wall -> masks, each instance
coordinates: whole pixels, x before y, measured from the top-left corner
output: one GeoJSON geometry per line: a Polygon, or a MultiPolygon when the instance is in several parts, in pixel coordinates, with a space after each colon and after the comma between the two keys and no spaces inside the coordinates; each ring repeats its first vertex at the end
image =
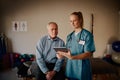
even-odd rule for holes
{"type": "Polygon", "coordinates": [[[4,14],[3,27],[4,25],[3,31],[7,36],[9,40],[9,51],[17,52],[22,53],[31,53],[35,54],[35,47],[37,42],[40,37],[46,34],[47,34],[46,25],[49,21],[54,21],[58,23],[59,27],[59,36],[64,40],[66,40],[66,35],[72,31],[74,29],[70,26],[69,21],[69,15],[74,11],[81,11],[83,12],[84,20],[84,28],[88,29],[90,32],[91,28],[91,15],[93,12],[94,16],[94,36],[96,48],[96,53],[95,51],[94,57],[102,57],[103,55],[106,51],[106,46],[107,44],[112,42],[117,39],[119,35],[118,34],[119,30],[118,13],[119,10],[118,5],[114,0],[113,1],[105,0],[101,0],[100,2],[97,0],[58,0],[44,0],[34,1],[34,2],[30,0],[24,3],[17,3],[13,5],[8,6],[7,10],[3,13],[6,13],[4,14]],[[12,21],[27,21],[28,29],[28,31],[26,32],[13,32],[12,29],[12,21]]]}
{"type": "MultiPolygon", "coordinates": [[[[120,35],[120,10],[119,12],[119,35],[120,35]]],[[[120,36],[119,36],[119,40],[120,40],[120,36]]]]}

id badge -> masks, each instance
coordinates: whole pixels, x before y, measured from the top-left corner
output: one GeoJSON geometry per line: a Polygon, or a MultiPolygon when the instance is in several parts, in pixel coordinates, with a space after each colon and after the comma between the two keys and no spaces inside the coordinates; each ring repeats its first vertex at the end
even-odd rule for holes
{"type": "Polygon", "coordinates": [[[80,39],[79,44],[80,44],[84,45],[85,43],[85,41],[81,40],[80,39]]]}

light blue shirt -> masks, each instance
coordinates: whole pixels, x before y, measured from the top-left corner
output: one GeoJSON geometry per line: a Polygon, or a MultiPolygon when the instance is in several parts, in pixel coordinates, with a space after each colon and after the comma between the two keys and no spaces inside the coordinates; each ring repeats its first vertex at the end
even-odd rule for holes
{"type": "MultiPolygon", "coordinates": [[[[71,52],[71,55],[75,55],[82,54],[86,52],[94,52],[95,50],[94,39],[92,34],[88,31],[84,29],[83,28],[81,32],[80,32],[75,36],[74,32],[70,33],[67,37],[67,45],[66,43],[67,48],[69,48],[71,52]]],[[[72,60],[68,59],[66,65],[66,76],[75,80],[92,80],[92,76],[91,67],[89,59],[79,60],[72,60]]]]}
{"type": "Polygon", "coordinates": [[[46,66],[45,62],[51,63],[55,63],[54,71],[55,69],[55,71],[59,71],[61,66],[62,66],[63,60],[64,59],[57,59],[56,55],[56,51],[52,48],[57,47],[64,47],[65,45],[64,41],[58,37],[54,38],[56,39],[51,39],[50,36],[47,35],[43,37],[38,41],[36,48],[36,60],[38,64],[38,65],[43,73],[47,72],[48,70],[47,66],[46,66]]]}

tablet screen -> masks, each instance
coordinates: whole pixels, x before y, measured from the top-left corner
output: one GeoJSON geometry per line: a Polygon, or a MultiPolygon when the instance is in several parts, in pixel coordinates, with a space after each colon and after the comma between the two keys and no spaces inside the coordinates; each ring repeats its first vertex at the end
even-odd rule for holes
{"type": "Polygon", "coordinates": [[[54,47],[54,48],[56,52],[59,51],[68,52],[68,49],[65,47],[54,47]]]}

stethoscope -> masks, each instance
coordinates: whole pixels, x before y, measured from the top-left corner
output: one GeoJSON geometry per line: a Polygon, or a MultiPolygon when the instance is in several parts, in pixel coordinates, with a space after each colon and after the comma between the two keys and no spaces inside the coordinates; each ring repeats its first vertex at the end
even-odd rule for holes
{"type": "MultiPolygon", "coordinates": [[[[83,28],[80,33],[79,37],[77,41],[78,43],[81,39],[81,35],[82,37],[83,28]]],[[[74,34],[74,30],[70,35],[70,39],[68,41],[72,40],[72,35],[74,34]]],[[[79,33],[78,32],[78,34],[79,34],[79,33]]]]}
{"type": "MultiPolygon", "coordinates": [[[[75,31],[74,31],[69,35],[69,39],[67,41],[68,43],[66,44],[69,44],[68,48],[72,47],[70,46],[72,39],[72,35],[73,35],[75,31]]],[[[80,33],[79,37],[77,41],[79,43],[80,42],[83,31],[83,28],[80,33]]]]}

